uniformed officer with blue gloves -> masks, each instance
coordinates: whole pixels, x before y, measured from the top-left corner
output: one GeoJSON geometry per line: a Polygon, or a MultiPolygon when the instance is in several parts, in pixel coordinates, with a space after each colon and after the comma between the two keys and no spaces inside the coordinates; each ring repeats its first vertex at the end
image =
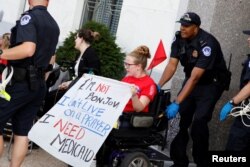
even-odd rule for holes
{"type": "Polygon", "coordinates": [[[195,13],[189,12],[184,14],[178,22],[181,23],[180,31],[176,32],[171,48],[170,60],[163,73],[159,82],[159,87],[163,86],[168,81],[172,78],[177,68],[179,61],[184,68],[185,78],[182,88],[175,100],[166,108],[166,114],[169,119],[176,117],[176,115],[179,111],[181,117],[179,127],[181,128],[171,144],[170,153],[171,158],[174,162],[174,166],[178,166],[188,167],[189,161],[188,157],[186,154],[186,150],[189,138],[188,129],[191,124],[191,135],[193,142],[193,158],[198,167],[207,166],[207,156],[209,145],[209,134],[208,123],[211,119],[215,104],[220,97],[224,89],[228,87],[230,79],[226,79],[230,74],[227,69],[226,65],[220,45],[216,38],[207,32],[200,28],[201,21],[199,16],[195,13]]]}
{"type": "MultiPolygon", "coordinates": [[[[235,118],[234,122],[231,127],[228,140],[226,147],[226,150],[231,151],[245,151],[249,153],[250,151],[250,120],[246,115],[240,116],[240,115],[235,118]]],[[[250,56],[249,54],[243,65],[244,66],[241,75],[240,87],[241,89],[236,96],[235,96],[228,102],[223,106],[220,112],[220,120],[223,121],[227,118],[232,109],[238,105],[244,100],[246,100],[246,104],[244,105],[250,105],[248,100],[250,96],[250,56]]],[[[250,35],[250,34],[250,30],[247,30],[242,32],[245,34],[250,35]]],[[[250,36],[249,36],[247,40],[248,42],[249,48],[250,46],[250,36]]],[[[248,114],[250,114],[250,111],[248,111],[248,114]]]]}
{"type": "Polygon", "coordinates": [[[11,33],[11,45],[9,49],[0,50],[0,58],[8,60],[8,63],[14,70],[11,80],[6,87],[5,90],[11,97],[10,101],[5,100],[4,98],[0,98],[0,156],[3,152],[4,147],[3,134],[3,130],[6,123],[11,118],[13,132],[14,134],[14,142],[10,165],[12,167],[20,167],[27,153],[29,141],[27,135],[33,124],[34,119],[42,104],[46,92],[45,77],[45,73],[52,55],[54,55],[58,41],[59,33],[59,27],[54,19],[47,10],[49,0],[28,0],[30,9],[24,13],[16,23],[15,27],[12,28],[11,33]]]}

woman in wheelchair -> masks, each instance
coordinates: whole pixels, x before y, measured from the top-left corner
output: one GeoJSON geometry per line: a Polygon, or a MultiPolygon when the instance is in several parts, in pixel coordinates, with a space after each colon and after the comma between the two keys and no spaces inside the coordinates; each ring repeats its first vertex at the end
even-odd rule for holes
{"type": "Polygon", "coordinates": [[[154,98],[157,92],[156,86],[153,80],[150,76],[148,76],[146,71],[145,69],[147,65],[147,59],[150,58],[150,52],[148,47],[146,46],[140,46],[126,56],[124,62],[124,66],[127,73],[125,77],[122,80],[122,82],[133,84],[133,86],[131,86],[131,90],[132,96],[128,103],[127,104],[124,109],[123,115],[120,117],[120,121],[119,128],[128,127],[130,126],[129,120],[130,121],[129,115],[132,115],[129,113],[136,112],[148,112],[149,110],[148,106],[149,104],[154,98]]]}
{"type": "MultiPolygon", "coordinates": [[[[119,129],[123,129],[133,127],[130,123],[130,119],[131,113],[138,112],[144,112],[144,113],[149,111],[149,104],[154,98],[157,93],[156,85],[151,77],[147,75],[147,73],[145,69],[147,65],[147,60],[150,56],[149,48],[146,46],[140,46],[126,56],[124,62],[124,66],[127,73],[125,77],[121,81],[132,84],[131,89],[132,96],[131,98],[125,107],[123,113],[119,119],[119,129]]],[[[106,143],[110,139],[108,137],[98,152],[96,156],[97,164],[98,167],[103,166],[108,161],[108,157],[110,149],[106,143]]]]}

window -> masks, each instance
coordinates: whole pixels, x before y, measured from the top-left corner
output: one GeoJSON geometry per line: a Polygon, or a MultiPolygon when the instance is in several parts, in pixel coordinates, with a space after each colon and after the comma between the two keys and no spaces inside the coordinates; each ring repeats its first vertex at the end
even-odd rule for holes
{"type": "Polygon", "coordinates": [[[115,37],[117,30],[117,29],[119,22],[120,14],[122,6],[123,0],[86,0],[84,4],[83,12],[82,17],[81,25],[85,24],[88,21],[92,20],[103,24],[107,26],[110,30],[113,36],[114,35],[115,37]]]}

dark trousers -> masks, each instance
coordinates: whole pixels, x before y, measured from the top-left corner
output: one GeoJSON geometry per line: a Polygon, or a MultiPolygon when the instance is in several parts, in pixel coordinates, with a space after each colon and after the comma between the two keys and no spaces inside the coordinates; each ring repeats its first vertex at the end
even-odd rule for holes
{"type": "Polygon", "coordinates": [[[220,97],[223,91],[221,88],[213,84],[208,85],[197,85],[191,93],[180,105],[180,110],[179,110],[181,117],[179,127],[180,125],[180,129],[178,133],[171,144],[170,153],[171,158],[174,162],[174,166],[188,166],[189,162],[188,158],[186,154],[187,145],[189,140],[189,136],[188,129],[192,123],[191,130],[191,135],[193,142],[193,148],[192,153],[194,161],[198,166],[206,166],[207,164],[206,159],[208,151],[209,145],[209,136],[208,123],[211,119],[214,108],[217,101],[220,97]]]}
{"type": "Polygon", "coordinates": [[[5,125],[7,121],[11,118],[12,122],[12,125],[14,134],[22,136],[27,136],[27,135],[33,124],[34,119],[39,109],[42,105],[42,102],[44,98],[46,91],[46,86],[44,80],[41,79],[37,81],[38,88],[35,90],[30,90],[28,82],[26,80],[19,82],[14,83],[12,86],[7,85],[6,90],[10,95],[12,100],[8,101],[4,100],[5,99],[0,98],[0,134],[2,134],[5,125]]]}
{"type": "MultiPolygon", "coordinates": [[[[238,116],[235,120],[231,127],[228,140],[226,147],[226,150],[229,151],[243,151],[250,152],[250,127],[245,126],[242,121],[240,116],[238,116]]],[[[244,117],[244,122],[248,125],[250,125],[250,121],[245,115],[244,117]]]]}
{"type": "Polygon", "coordinates": [[[43,109],[42,111],[38,112],[38,116],[41,117],[51,109],[60,99],[66,92],[68,90],[59,90],[57,89],[50,92],[47,92],[45,98],[43,109]]]}

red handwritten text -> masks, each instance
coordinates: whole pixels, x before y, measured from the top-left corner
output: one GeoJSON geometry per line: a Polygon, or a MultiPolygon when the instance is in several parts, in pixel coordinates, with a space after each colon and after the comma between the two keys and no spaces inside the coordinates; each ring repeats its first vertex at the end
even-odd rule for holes
{"type": "Polygon", "coordinates": [[[105,94],[106,94],[110,87],[109,85],[101,84],[99,84],[96,89],[95,91],[101,92],[105,94]]]}
{"type": "Polygon", "coordinates": [[[68,121],[64,122],[63,121],[61,118],[59,121],[55,123],[54,128],[59,127],[59,131],[64,134],[70,137],[77,139],[77,140],[82,139],[85,133],[84,129],[81,127],[77,125],[75,125],[68,121]]]}

